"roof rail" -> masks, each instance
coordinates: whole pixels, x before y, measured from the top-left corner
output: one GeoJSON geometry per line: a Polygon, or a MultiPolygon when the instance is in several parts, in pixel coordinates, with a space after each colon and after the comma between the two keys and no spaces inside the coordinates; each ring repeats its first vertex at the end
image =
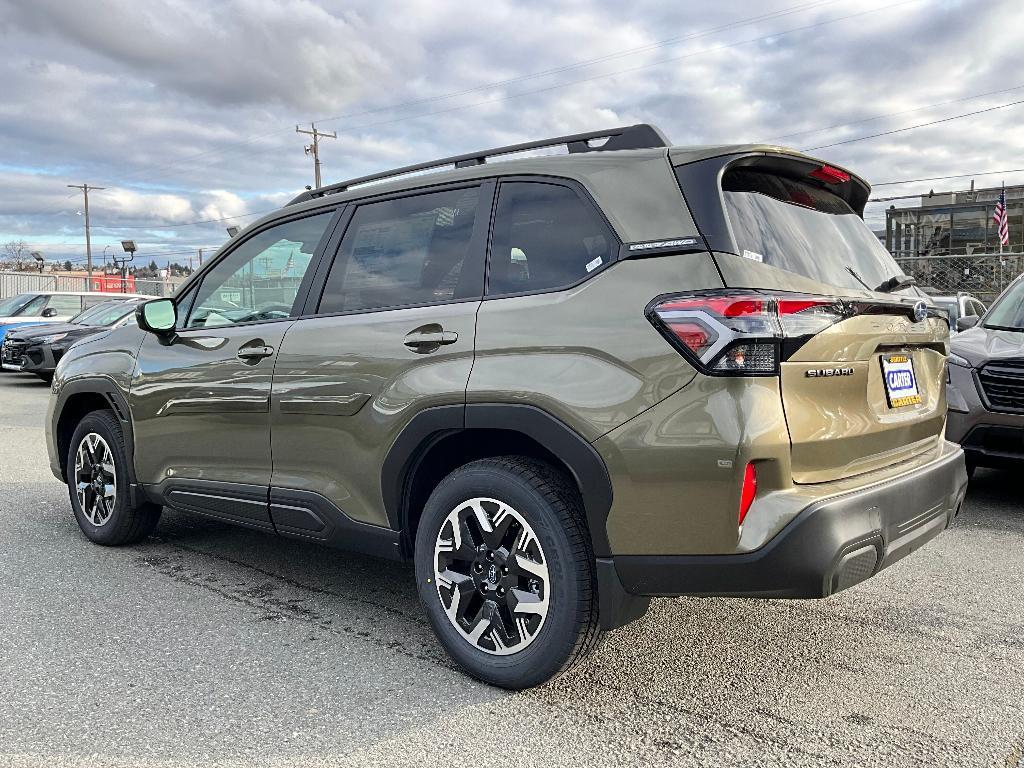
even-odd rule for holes
{"type": "Polygon", "coordinates": [[[454,156],[377,173],[305,191],[290,201],[290,205],[345,191],[356,186],[413,173],[451,166],[455,168],[468,167],[485,164],[489,158],[537,149],[566,145],[570,154],[588,152],[667,147],[670,143],[663,133],[653,125],[641,123],[635,125],[556,137],[454,156]],[[608,139],[599,145],[590,144],[598,139],[608,139]]]}

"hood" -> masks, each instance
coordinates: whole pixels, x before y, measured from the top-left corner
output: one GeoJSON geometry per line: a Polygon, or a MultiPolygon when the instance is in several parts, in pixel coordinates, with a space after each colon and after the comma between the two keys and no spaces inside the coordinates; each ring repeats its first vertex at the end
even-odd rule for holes
{"type": "Polygon", "coordinates": [[[1024,358],[1024,332],[986,329],[980,325],[957,334],[950,342],[950,352],[968,360],[972,367],[978,367],[993,360],[1012,358],[1024,358]]]}
{"type": "Polygon", "coordinates": [[[87,327],[70,323],[47,323],[45,324],[33,324],[28,327],[21,327],[12,329],[8,332],[8,336],[13,339],[28,340],[58,333],[83,330],[87,327]]]}

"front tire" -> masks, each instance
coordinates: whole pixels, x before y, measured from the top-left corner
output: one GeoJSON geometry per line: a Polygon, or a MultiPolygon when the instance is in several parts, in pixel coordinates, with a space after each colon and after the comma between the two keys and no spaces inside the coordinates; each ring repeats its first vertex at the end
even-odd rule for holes
{"type": "Polygon", "coordinates": [[[117,546],[135,543],[147,537],[156,527],[161,511],[159,506],[146,502],[133,501],[129,486],[128,462],[124,447],[123,433],[118,419],[110,411],[95,411],[86,415],[76,427],[71,440],[66,465],[66,479],[75,516],[81,530],[94,543],[109,546],[117,546]]]}
{"type": "Polygon", "coordinates": [[[498,686],[516,690],[536,686],[573,667],[596,647],[599,636],[597,591],[593,555],[580,497],[573,483],[549,465],[523,457],[503,457],[475,461],[452,472],[435,489],[425,506],[416,536],[415,563],[419,594],[436,635],[449,655],[472,676],[498,686]]]}

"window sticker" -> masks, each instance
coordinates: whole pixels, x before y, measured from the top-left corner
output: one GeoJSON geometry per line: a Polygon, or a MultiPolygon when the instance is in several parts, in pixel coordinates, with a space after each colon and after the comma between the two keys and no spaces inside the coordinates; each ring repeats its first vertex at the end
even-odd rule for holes
{"type": "Polygon", "coordinates": [[[759,253],[744,249],[742,253],[743,257],[760,263],[764,263],[764,256],[759,253]]]}
{"type": "Polygon", "coordinates": [[[603,264],[603,259],[599,256],[587,263],[585,266],[587,273],[589,273],[603,264]]]}

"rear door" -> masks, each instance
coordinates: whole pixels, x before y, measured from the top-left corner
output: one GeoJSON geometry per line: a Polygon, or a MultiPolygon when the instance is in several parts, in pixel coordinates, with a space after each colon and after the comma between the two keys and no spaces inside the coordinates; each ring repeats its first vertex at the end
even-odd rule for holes
{"type": "MultiPolygon", "coordinates": [[[[945,420],[944,362],[948,332],[946,320],[913,286],[890,294],[877,289],[902,271],[859,216],[868,187],[845,172],[801,157],[758,157],[727,164],[720,177],[720,227],[712,220],[709,230],[728,233],[714,244],[716,260],[728,287],[760,290],[782,296],[792,292],[835,298],[834,305],[793,312],[781,318],[787,338],[782,343],[781,394],[791,439],[793,480],[802,483],[829,481],[874,470],[903,461],[938,445],[945,420]]],[[[695,195],[685,187],[688,174],[679,174],[689,200],[695,195]]]]}
{"type": "Polygon", "coordinates": [[[473,360],[476,316],[483,290],[484,254],[494,183],[475,183],[354,203],[335,259],[313,287],[303,316],[288,331],[281,346],[274,378],[271,419],[273,466],[271,512],[278,532],[342,544],[352,521],[383,527],[398,525],[387,518],[382,497],[381,470],[386,454],[403,427],[421,410],[434,405],[462,405],[473,360]]]}

